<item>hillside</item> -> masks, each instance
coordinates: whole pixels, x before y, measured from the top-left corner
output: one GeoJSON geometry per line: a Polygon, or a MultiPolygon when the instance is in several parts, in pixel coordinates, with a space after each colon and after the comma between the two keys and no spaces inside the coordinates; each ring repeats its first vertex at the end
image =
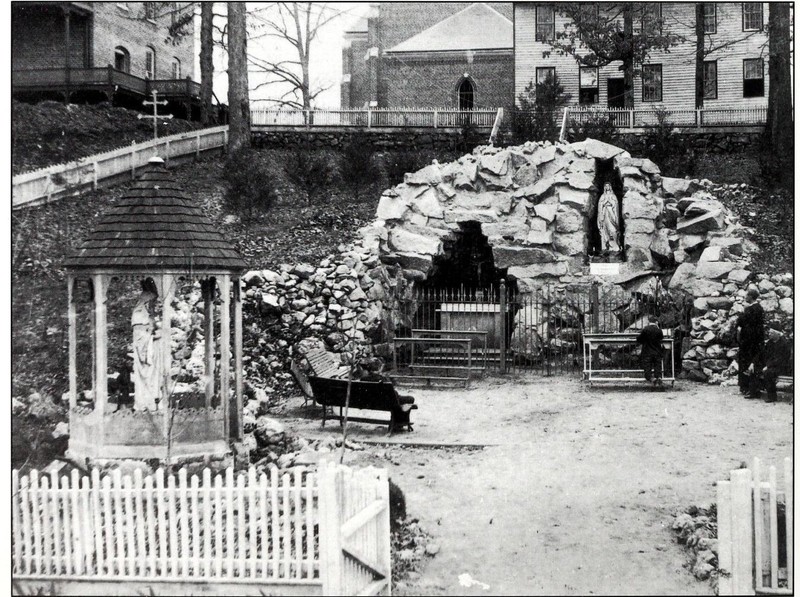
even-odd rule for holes
{"type": "MultiPolygon", "coordinates": [[[[58,102],[51,101],[34,104],[12,101],[12,173],[15,174],[77,159],[123,146],[151,140],[153,136],[152,119],[138,119],[140,112],[103,103],[95,105],[68,105],[58,102]]],[[[173,118],[159,122],[159,136],[165,136],[200,128],[200,123],[173,118]]]]}

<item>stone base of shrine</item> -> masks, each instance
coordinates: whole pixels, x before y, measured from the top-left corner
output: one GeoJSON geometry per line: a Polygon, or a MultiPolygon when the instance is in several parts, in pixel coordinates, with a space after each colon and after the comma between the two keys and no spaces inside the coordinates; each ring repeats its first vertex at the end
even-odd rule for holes
{"type": "Polygon", "coordinates": [[[207,408],[141,411],[126,409],[106,413],[102,415],[91,408],[76,407],[70,410],[70,439],[66,457],[81,466],[85,466],[113,460],[137,460],[147,462],[171,463],[191,461],[230,460],[231,450],[225,434],[224,414],[221,408],[207,408]]]}

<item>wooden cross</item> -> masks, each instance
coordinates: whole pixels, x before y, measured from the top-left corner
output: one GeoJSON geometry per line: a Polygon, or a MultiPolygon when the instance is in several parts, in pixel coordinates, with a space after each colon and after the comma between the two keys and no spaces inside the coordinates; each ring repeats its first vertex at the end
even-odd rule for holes
{"type": "Polygon", "coordinates": [[[158,138],[157,126],[159,118],[166,119],[172,119],[174,115],[159,115],[157,111],[158,105],[166,105],[168,100],[157,101],[157,90],[153,89],[152,94],[153,98],[152,101],[144,100],[142,104],[146,106],[153,105],[153,115],[148,115],[140,114],[136,117],[140,119],[145,118],[153,118],[154,138],[158,138]]]}

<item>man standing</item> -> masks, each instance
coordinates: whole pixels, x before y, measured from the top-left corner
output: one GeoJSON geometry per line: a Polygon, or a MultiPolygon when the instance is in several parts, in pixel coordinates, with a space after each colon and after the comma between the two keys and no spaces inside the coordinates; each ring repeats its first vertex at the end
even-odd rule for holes
{"type": "Polygon", "coordinates": [[[764,310],[758,301],[760,294],[754,286],[747,290],[744,312],[739,316],[737,323],[738,331],[737,337],[739,345],[738,362],[738,384],[741,392],[749,399],[759,397],[759,375],[763,367],[764,331],[764,310]]]}
{"type": "Polygon", "coordinates": [[[658,324],[658,320],[655,316],[650,316],[648,325],[643,328],[637,338],[637,343],[642,344],[641,353],[641,359],[646,381],[652,381],[654,386],[662,386],[662,381],[663,333],[658,324]]]}

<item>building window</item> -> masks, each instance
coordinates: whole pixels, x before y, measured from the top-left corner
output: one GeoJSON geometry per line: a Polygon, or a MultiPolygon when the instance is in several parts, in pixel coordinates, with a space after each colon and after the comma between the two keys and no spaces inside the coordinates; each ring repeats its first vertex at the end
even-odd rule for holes
{"type": "Polygon", "coordinates": [[[704,31],[705,34],[717,34],[716,11],[716,4],[707,2],[703,3],[704,31]]]}
{"type": "Polygon", "coordinates": [[[704,99],[717,99],[717,61],[705,61],[703,64],[703,77],[704,93],[703,95],[704,99]]]}
{"type": "Polygon", "coordinates": [[[130,71],[130,56],[128,51],[122,46],[115,47],[114,56],[114,66],[115,70],[127,73],[131,72],[130,71]]]}
{"type": "Polygon", "coordinates": [[[764,97],[764,84],[763,59],[758,58],[756,59],[745,59],[743,62],[744,67],[743,86],[743,97],[764,97]]]}
{"type": "Polygon", "coordinates": [[[458,86],[458,94],[459,110],[472,110],[474,106],[475,95],[474,86],[470,80],[471,79],[465,77],[458,86]]]}
{"type": "Polygon", "coordinates": [[[642,10],[642,15],[641,24],[642,32],[646,34],[649,32],[655,33],[654,29],[660,32],[661,26],[662,11],[661,10],[661,3],[654,2],[643,3],[642,10]]]}
{"type": "Polygon", "coordinates": [[[662,67],[659,63],[654,65],[643,65],[642,76],[642,101],[647,102],[658,102],[662,101],[662,67]]]}
{"type": "Polygon", "coordinates": [[[742,9],[743,31],[760,31],[763,27],[763,4],[759,2],[754,3],[742,3],[742,9]]]}
{"type": "Polygon", "coordinates": [[[599,102],[599,85],[598,68],[581,66],[579,75],[579,103],[583,105],[588,104],[595,104],[599,102]]]}
{"type": "Polygon", "coordinates": [[[156,79],[156,57],[155,50],[148,46],[145,50],[146,55],[145,58],[145,78],[150,79],[156,79]]]}
{"type": "Polygon", "coordinates": [[[552,41],[555,37],[555,14],[553,6],[547,5],[540,5],[536,7],[536,28],[535,41],[540,42],[552,41]]]}
{"type": "Polygon", "coordinates": [[[144,15],[146,19],[153,21],[156,19],[156,2],[144,2],[144,15]]]}
{"type": "Polygon", "coordinates": [[[536,67],[536,84],[543,84],[549,79],[554,82],[555,78],[555,67],[536,67]]]}
{"type": "Polygon", "coordinates": [[[174,58],[172,65],[172,79],[181,79],[181,64],[180,59],[174,58]]]}

